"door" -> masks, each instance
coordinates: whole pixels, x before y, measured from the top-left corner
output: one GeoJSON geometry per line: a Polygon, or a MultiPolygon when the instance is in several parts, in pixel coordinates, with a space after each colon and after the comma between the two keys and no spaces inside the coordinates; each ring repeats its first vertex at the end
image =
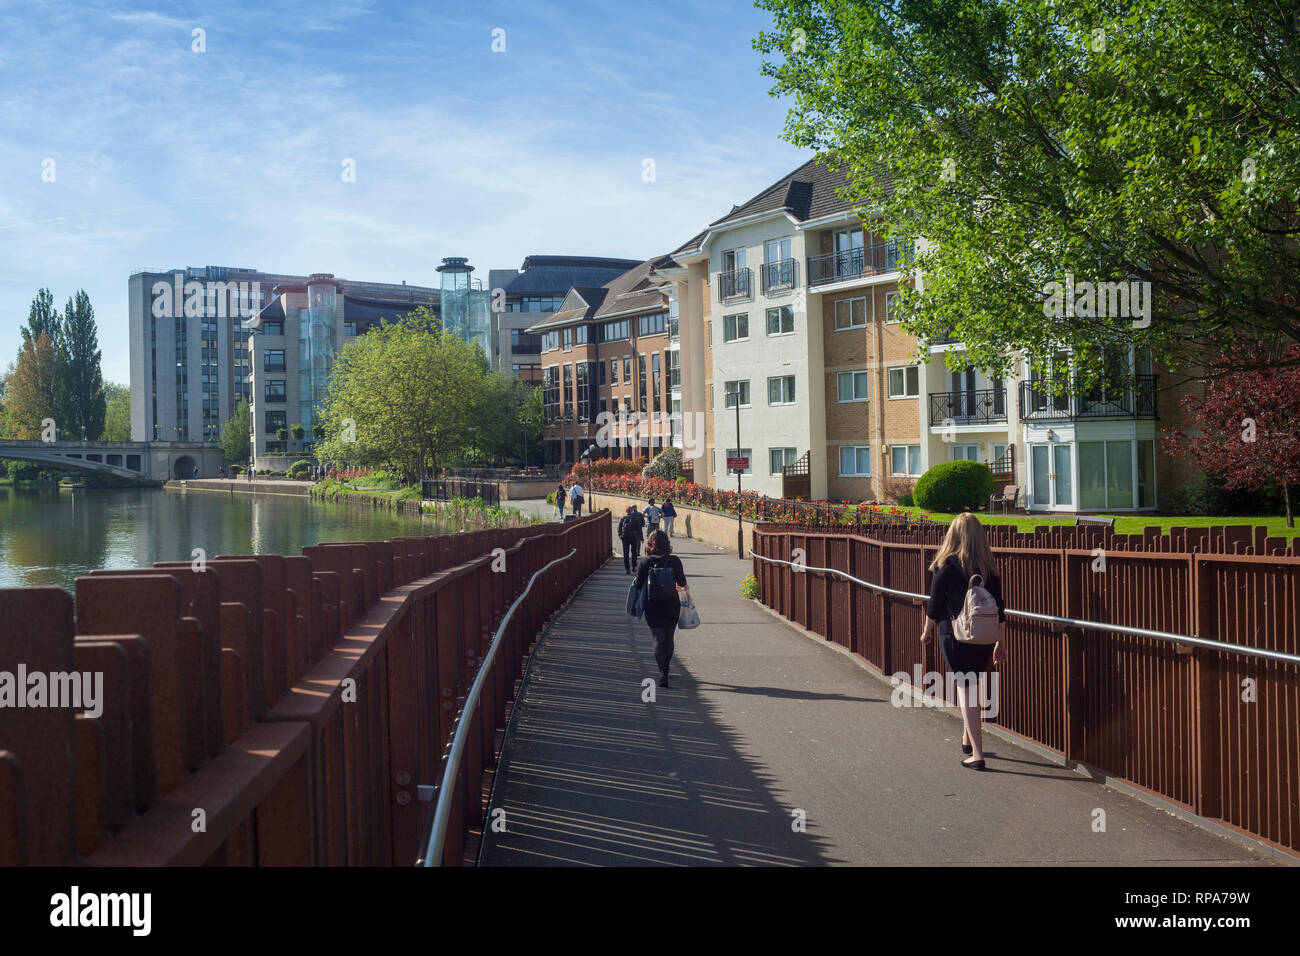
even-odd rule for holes
{"type": "Polygon", "coordinates": [[[1034,509],[1039,510],[1054,510],[1058,508],[1070,508],[1074,507],[1072,460],[1072,443],[1057,443],[1053,444],[1035,444],[1030,447],[1030,474],[1034,509]]]}
{"type": "Polygon", "coordinates": [[[976,416],[976,372],[972,369],[964,372],[951,371],[952,407],[954,420],[962,421],[968,421],[976,416]]]}

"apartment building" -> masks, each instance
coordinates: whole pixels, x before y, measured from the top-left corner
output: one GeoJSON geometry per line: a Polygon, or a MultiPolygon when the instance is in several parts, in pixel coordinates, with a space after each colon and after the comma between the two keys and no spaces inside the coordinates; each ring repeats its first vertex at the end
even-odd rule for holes
{"type": "Polygon", "coordinates": [[[526,257],[519,269],[494,269],[489,271],[489,287],[495,304],[492,316],[493,348],[491,358],[493,369],[510,370],[519,380],[541,384],[540,336],[527,330],[558,310],[570,288],[600,286],[639,264],[638,260],[585,256],[531,255],[526,257]]]}
{"type": "Polygon", "coordinates": [[[671,256],[662,256],[642,262],[601,286],[574,286],[567,291],[559,310],[530,327],[527,332],[541,336],[542,387],[545,416],[544,438],[548,463],[575,462],[583,457],[652,457],[673,442],[671,370],[676,365],[679,348],[668,341],[672,283],[662,272],[675,266],[671,256]]]}
{"type": "MultiPolygon", "coordinates": [[[[1058,396],[1051,383],[1072,376],[1070,356],[1017,357],[1007,381],[980,370],[957,372],[948,363],[962,354],[961,342],[943,340],[919,356],[917,340],[897,325],[894,306],[913,251],[881,236],[878,226],[839,197],[845,177],[817,157],[733,209],[672,254],[674,294],[681,304],[681,340],[693,342],[682,358],[682,408],[708,412],[707,443],[696,461],[695,481],[730,488],[736,482],[725,461],[734,455],[750,460],[740,486],[766,495],[854,501],[897,501],[932,464],[957,458],[989,463],[998,485],[1017,484],[1020,503],[1034,510],[1142,510],[1156,507],[1158,483],[1171,481],[1179,466],[1157,452],[1157,376],[1149,357],[1121,347],[1108,350],[1104,361],[1111,386],[1058,396]]],[[[1167,413],[1175,413],[1176,395],[1160,395],[1167,413]]]]}

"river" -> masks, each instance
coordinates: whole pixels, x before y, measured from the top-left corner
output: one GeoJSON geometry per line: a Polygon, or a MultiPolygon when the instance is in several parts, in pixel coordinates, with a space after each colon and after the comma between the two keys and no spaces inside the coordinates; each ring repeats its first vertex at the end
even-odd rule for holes
{"type": "Polygon", "coordinates": [[[167,491],[159,488],[62,490],[47,488],[0,486],[0,587],[57,586],[73,591],[76,578],[98,568],[140,568],[162,560],[191,560],[195,548],[202,548],[207,557],[256,553],[299,554],[302,547],[330,541],[363,541],[434,533],[438,529],[433,519],[337,504],[318,503],[304,497],[234,495],[209,492],[167,491]]]}

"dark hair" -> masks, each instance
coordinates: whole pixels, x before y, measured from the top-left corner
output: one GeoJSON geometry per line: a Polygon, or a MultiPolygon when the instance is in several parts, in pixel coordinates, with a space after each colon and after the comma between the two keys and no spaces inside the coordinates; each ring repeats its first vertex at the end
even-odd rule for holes
{"type": "Polygon", "coordinates": [[[650,534],[646,542],[645,553],[652,556],[665,556],[671,554],[671,544],[668,535],[663,530],[656,530],[650,534]]]}

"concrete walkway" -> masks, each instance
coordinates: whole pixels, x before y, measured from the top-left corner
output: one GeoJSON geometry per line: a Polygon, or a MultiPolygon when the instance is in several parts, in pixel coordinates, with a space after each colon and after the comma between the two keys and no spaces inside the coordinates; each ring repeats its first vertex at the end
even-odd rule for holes
{"type": "Polygon", "coordinates": [[[985,735],[990,772],[978,773],[960,768],[961,720],[951,712],[890,706],[888,685],[839,652],[809,639],[738,592],[749,564],[688,539],[674,539],[704,623],[700,629],[678,633],[671,689],[654,688],[657,700],[643,702],[643,680],[657,676],[648,629],[623,613],[628,581],[619,556],[599,570],[555,621],[538,648],[516,708],[492,805],[505,811],[505,832],[485,834],[482,860],[486,865],[1163,864],[1228,865],[1268,862],[1263,854],[1053,764],[1028,750],[985,735]],[[1094,810],[1105,809],[1106,831],[1093,833],[1094,810]]]}

